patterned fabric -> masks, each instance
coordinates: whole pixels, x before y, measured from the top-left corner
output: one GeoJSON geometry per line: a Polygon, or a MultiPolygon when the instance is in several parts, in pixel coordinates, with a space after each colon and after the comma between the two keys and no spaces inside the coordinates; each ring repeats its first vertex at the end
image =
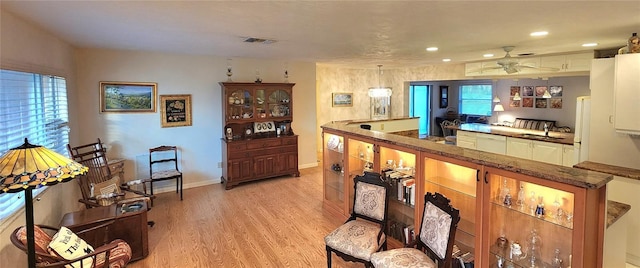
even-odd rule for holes
{"type": "MultiPolygon", "coordinates": [[[[119,240],[117,247],[110,251],[109,262],[109,268],[120,268],[125,267],[131,258],[132,254],[131,248],[125,241],[119,240]]],[[[96,259],[96,263],[95,268],[103,268],[105,263],[105,254],[98,254],[96,259]]]]}
{"type": "Polygon", "coordinates": [[[162,171],[154,172],[152,175],[152,179],[166,178],[167,177],[180,176],[181,174],[182,173],[176,170],[164,170],[162,171]]]}
{"type": "Polygon", "coordinates": [[[386,196],[385,188],[381,186],[373,185],[368,183],[358,182],[356,191],[357,195],[355,197],[354,212],[363,215],[365,215],[378,220],[384,220],[385,208],[385,194],[386,196]]]}
{"type": "Polygon", "coordinates": [[[371,254],[377,251],[385,240],[386,238],[384,232],[382,235],[380,241],[377,241],[378,234],[381,230],[380,225],[368,221],[358,220],[352,220],[339,227],[325,237],[325,241],[326,245],[336,250],[354,257],[368,261],[370,260],[371,254]]]}
{"type": "MultiPolygon", "coordinates": [[[[43,231],[40,227],[36,225],[34,229],[35,251],[42,254],[49,254],[48,250],[48,246],[52,239],[47,233],[43,231]]],[[[27,245],[26,226],[22,226],[15,235],[25,246],[27,245]]],[[[51,263],[60,260],[53,257],[53,255],[51,259],[42,257],[36,254],[38,263],[51,263]]]]}
{"type": "Polygon", "coordinates": [[[516,118],[512,126],[512,127],[517,128],[536,130],[544,130],[544,126],[546,122],[549,129],[553,129],[554,125],[555,125],[555,121],[551,121],[532,119],[528,119],[516,118]]]}
{"type": "Polygon", "coordinates": [[[440,209],[428,201],[425,206],[425,211],[424,211],[422,227],[420,234],[421,241],[427,245],[439,258],[444,259],[447,247],[452,220],[451,216],[440,209]]]}
{"type": "Polygon", "coordinates": [[[386,251],[373,253],[371,256],[371,261],[374,267],[379,268],[436,268],[436,263],[432,260],[423,252],[414,248],[399,248],[386,251]]]}
{"type": "MultiPolygon", "coordinates": [[[[49,250],[53,255],[54,253],[67,260],[72,260],[81,257],[94,251],[93,247],[89,245],[82,239],[66,227],[61,227],[59,231],[54,236],[49,246],[49,250]]],[[[86,258],[74,263],[66,265],[67,268],[86,267],[92,267],[93,263],[93,258],[86,258]]]]}

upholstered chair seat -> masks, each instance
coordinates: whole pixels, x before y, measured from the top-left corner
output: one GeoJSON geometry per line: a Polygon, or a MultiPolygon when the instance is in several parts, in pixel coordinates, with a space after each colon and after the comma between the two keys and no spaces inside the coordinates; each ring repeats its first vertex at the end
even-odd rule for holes
{"type": "Polygon", "coordinates": [[[432,260],[423,252],[417,249],[413,248],[401,248],[392,250],[380,252],[373,255],[371,261],[374,267],[384,267],[407,268],[435,268],[437,267],[436,263],[432,260]]]}
{"type": "Polygon", "coordinates": [[[384,233],[382,235],[380,241],[375,241],[381,229],[380,225],[375,223],[359,220],[353,220],[342,225],[325,237],[325,241],[326,245],[336,250],[359,259],[370,261],[370,255],[378,250],[380,245],[385,241],[386,237],[384,233]]]}

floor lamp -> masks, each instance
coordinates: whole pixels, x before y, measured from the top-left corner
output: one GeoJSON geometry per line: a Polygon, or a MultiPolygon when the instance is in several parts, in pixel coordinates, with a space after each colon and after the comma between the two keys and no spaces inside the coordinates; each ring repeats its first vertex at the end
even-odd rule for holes
{"type": "Polygon", "coordinates": [[[42,146],[30,144],[26,138],[24,144],[18,147],[11,149],[4,155],[0,159],[0,194],[7,193],[16,193],[25,190],[26,229],[27,227],[27,248],[29,268],[36,268],[35,242],[34,237],[34,218],[32,190],[44,186],[50,186],[62,182],[66,182],[72,179],[76,176],[85,174],[88,170],[88,168],[80,164],[42,146]]]}

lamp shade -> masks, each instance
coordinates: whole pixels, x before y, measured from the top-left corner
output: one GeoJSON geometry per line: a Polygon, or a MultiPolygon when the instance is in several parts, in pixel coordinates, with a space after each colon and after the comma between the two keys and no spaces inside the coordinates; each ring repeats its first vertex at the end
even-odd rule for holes
{"type": "Polygon", "coordinates": [[[47,185],[54,185],[58,183],[68,181],[79,175],[84,175],[88,170],[88,168],[53,151],[38,145],[31,145],[25,137],[25,143],[18,147],[11,149],[4,155],[0,159],[0,194],[7,193],[25,192],[25,206],[27,242],[27,248],[29,268],[36,268],[36,263],[35,249],[32,189],[47,185]]]}
{"type": "Polygon", "coordinates": [[[516,92],[513,98],[513,100],[520,100],[522,99],[520,93],[518,92],[516,92]]]}
{"type": "Polygon", "coordinates": [[[47,185],[54,185],[60,182],[65,182],[79,175],[85,174],[88,170],[88,168],[80,164],[42,146],[30,144],[26,138],[25,143],[18,147],[11,149],[4,155],[0,159],[0,193],[8,193],[19,192],[29,188],[37,188],[47,185]]]}
{"type": "Polygon", "coordinates": [[[499,103],[494,106],[494,111],[499,112],[505,111],[504,110],[504,108],[502,104],[499,103]]]}
{"type": "Polygon", "coordinates": [[[542,97],[543,98],[550,98],[552,97],[547,89],[545,89],[545,91],[542,97]]]}

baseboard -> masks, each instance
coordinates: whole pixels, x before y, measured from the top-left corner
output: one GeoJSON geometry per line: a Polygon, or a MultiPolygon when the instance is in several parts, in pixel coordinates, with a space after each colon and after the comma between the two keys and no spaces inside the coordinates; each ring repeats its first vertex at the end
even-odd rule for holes
{"type": "Polygon", "coordinates": [[[638,256],[631,254],[627,252],[626,257],[626,262],[633,265],[638,266],[640,267],[640,256],[638,256]]]}
{"type": "Polygon", "coordinates": [[[315,167],[319,166],[318,165],[317,161],[316,163],[312,163],[304,164],[298,166],[298,169],[302,169],[315,167]]]}

